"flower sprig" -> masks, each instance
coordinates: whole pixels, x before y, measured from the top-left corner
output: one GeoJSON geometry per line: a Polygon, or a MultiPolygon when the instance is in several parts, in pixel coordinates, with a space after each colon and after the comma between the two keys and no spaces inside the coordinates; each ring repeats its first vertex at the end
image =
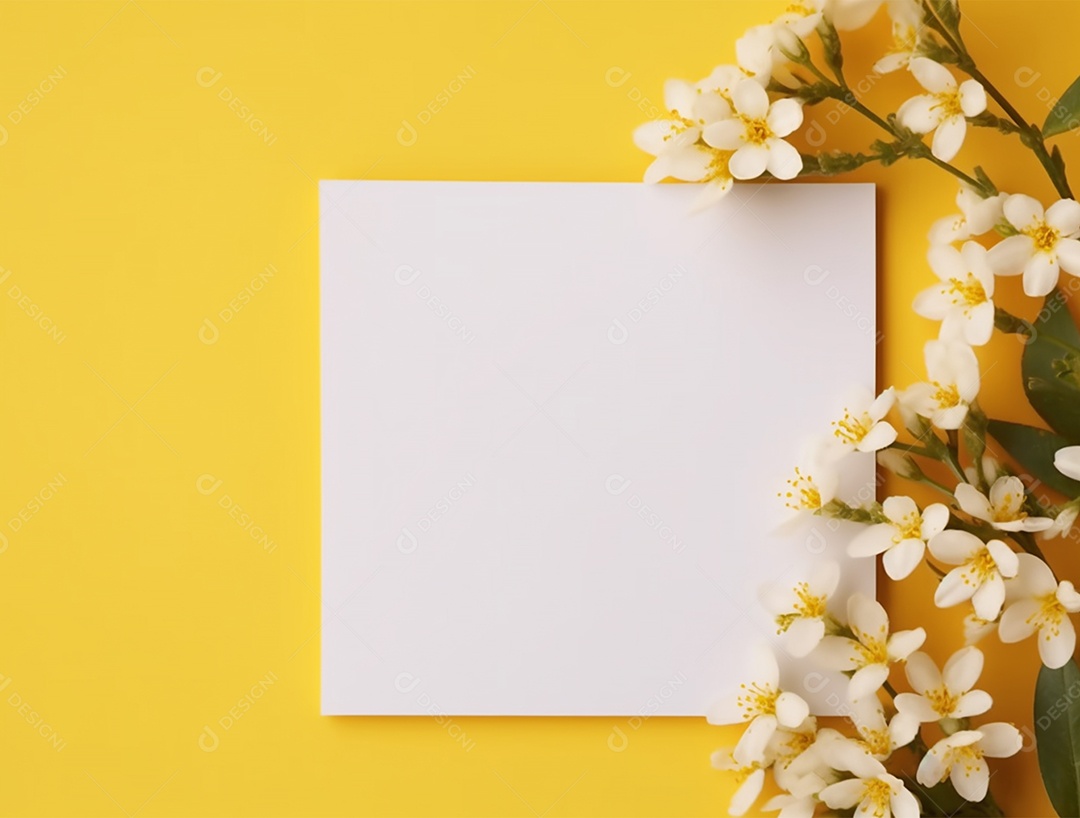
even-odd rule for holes
{"type": "MultiPolygon", "coordinates": [[[[912,304],[915,314],[939,323],[938,337],[925,345],[926,379],[856,397],[810,448],[778,494],[794,523],[822,516],[851,531],[847,552],[854,559],[881,557],[886,577],[901,582],[924,564],[938,580],[932,603],[965,612],[962,645],[940,666],[923,650],[925,628],[893,632],[883,606],[861,595],[841,596],[840,565],[827,561],[793,584],[763,590],[761,597],[786,655],[808,658],[847,677],[848,729],[820,726],[800,693],[780,688],[781,669],[772,655],[758,654],[756,678],[735,701],[712,711],[710,721],[749,723],[737,746],[714,755],[714,766],[734,771],[740,784],[729,813],[743,815],[757,802],[769,771],[782,793],[761,806],[786,818],[813,815],[820,806],[883,818],[924,814],[1001,815],[990,793],[988,760],[1018,753],[1021,736],[1015,725],[985,720],[994,701],[977,685],[984,663],[976,642],[995,632],[1007,644],[1035,637],[1048,696],[1073,662],[1080,595],[1070,580],[1058,577],[1042,550],[1048,541],[1073,535],[1080,510],[1080,330],[1070,323],[1060,291],[1062,273],[1080,277],[1080,204],[1074,201],[1061,152],[1046,141],[1056,130],[1029,122],[980,68],[964,41],[958,0],[804,0],[737,39],[735,64],[719,66],[697,83],[671,79],[665,87],[666,116],[637,129],[635,143],[654,156],[645,181],[671,179],[702,183],[701,207],[723,198],[737,182],[843,174],[874,163],[887,167],[908,159],[928,162],[959,180],[958,213],[937,219],[928,232],[927,266],[934,277],[912,304]],[[1025,343],[1024,392],[1052,431],[991,420],[978,402],[982,378],[977,351],[997,333],[1018,335],[1025,343]],[[885,6],[894,40],[873,66],[876,74],[907,73],[913,93],[895,112],[882,114],[872,109],[846,78],[841,34],[866,25],[885,6]],[[991,129],[1031,150],[1058,195],[1046,203],[1023,192],[1002,193],[982,166],[956,164],[971,127],[991,129]],[[882,135],[863,150],[804,153],[796,149],[806,107],[836,103],[875,124],[882,135]],[[939,494],[938,501],[922,505],[906,493],[855,504],[842,497],[840,475],[845,459],[871,457],[892,474],[939,494]],[[1015,316],[994,301],[998,277],[1021,276],[1026,296],[1048,299],[1035,323],[1015,316]],[[889,679],[899,664],[911,690],[898,692],[889,679]],[[1019,470],[999,456],[997,443],[1022,464],[1019,470]]],[[[1039,737],[1045,771],[1064,740],[1050,721],[1039,737]]],[[[1046,783],[1055,806],[1080,796],[1053,776],[1046,783]]],[[[1079,79],[1070,103],[1080,110],[1079,79]]]]}

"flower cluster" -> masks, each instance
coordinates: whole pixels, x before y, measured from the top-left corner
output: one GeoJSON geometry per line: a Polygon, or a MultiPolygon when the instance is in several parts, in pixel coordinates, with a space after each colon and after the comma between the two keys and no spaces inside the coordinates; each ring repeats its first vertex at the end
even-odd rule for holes
{"type": "MultiPolygon", "coordinates": [[[[941,667],[923,649],[925,629],[893,630],[884,607],[861,594],[839,596],[841,566],[826,560],[795,584],[763,589],[761,603],[775,623],[782,652],[846,676],[847,729],[820,725],[799,692],[781,687],[781,669],[771,649],[756,654],[751,682],[708,714],[713,724],[747,723],[737,746],[714,753],[713,766],[735,772],[739,784],[729,814],[744,815],[758,802],[769,772],[781,793],[759,807],[782,817],[811,816],[820,807],[878,818],[917,816],[930,788],[948,787],[965,802],[983,802],[977,815],[999,814],[988,791],[988,760],[1014,755],[1022,744],[1015,725],[987,720],[993,698],[977,686],[984,656],[975,643],[994,632],[1006,644],[1034,637],[1045,668],[1060,669],[1072,660],[1077,640],[1071,615],[1080,612],[1080,591],[1054,573],[1041,546],[1074,530],[1080,507],[1080,445],[1080,420],[1058,436],[1038,430],[1033,446],[1008,450],[1042,466],[1041,481],[1074,497],[1059,503],[1034,494],[1029,473],[989,454],[993,423],[978,402],[981,380],[978,352],[999,331],[1034,338],[1033,326],[994,304],[996,278],[1020,275],[1026,296],[1053,296],[1062,271],[1080,277],[1080,205],[1072,198],[1060,153],[1047,150],[1042,133],[1022,119],[977,67],[962,40],[957,0],[802,0],[770,23],[749,29],[735,44],[736,63],[719,66],[698,83],[672,79],[665,87],[666,116],[637,128],[635,143],[655,158],[644,175],[647,183],[670,179],[702,183],[699,206],[715,203],[739,181],[844,173],[874,161],[889,166],[901,159],[927,160],[961,180],[956,214],[936,220],[930,229],[927,264],[937,281],[916,295],[913,312],[938,323],[937,338],[924,345],[926,378],[906,386],[856,394],[795,469],[779,496],[793,524],[817,517],[833,518],[850,532],[846,553],[853,559],[881,557],[885,575],[901,582],[924,564],[938,576],[933,605],[965,612],[963,642],[941,667]],[[968,174],[953,165],[972,126],[1020,136],[1041,162],[1060,197],[1048,206],[1027,194],[1000,192],[980,167],[968,174]],[[914,92],[893,115],[881,116],[869,109],[844,78],[839,32],[861,28],[884,6],[891,20],[894,43],[874,65],[875,74],[906,74],[914,92]],[[803,154],[796,149],[805,107],[834,99],[880,126],[886,135],[864,153],[803,154]],[[845,460],[868,457],[921,489],[854,506],[840,495],[845,460]],[[898,692],[890,681],[898,664],[909,689],[898,692]],[[928,492],[938,492],[937,502],[918,502],[928,492]],[[987,110],[992,98],[1005,116],[987,110]],[[915,768],[900,773],[913,753],[915,768]]],[[[1065,349],[1048,374],[1080,393],[1080,341],[1049,339],[1065,349]]]]}

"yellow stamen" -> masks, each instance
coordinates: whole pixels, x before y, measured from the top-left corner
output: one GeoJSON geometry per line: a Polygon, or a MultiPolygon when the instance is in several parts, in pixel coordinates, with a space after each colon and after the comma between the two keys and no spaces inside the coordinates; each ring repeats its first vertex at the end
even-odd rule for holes
{"type": "Polygon", "coordinates": [[[816,596],[811,593],[808,583],[800,582],[793,589],[796,599],[792,611],[777,616],[778,634],[786,632],[795,621],[800,618],[815,619],[823,617],[826,611],[827,596],[816,596]]]}
{"type": "Polygon", "coordinates": [[[881,664],[888,664],[889,659],[886,641],[883,639],[869,639],[865,641],[856,643],[862,665],[881,664]]]}
{"type": "Polygon", "coordinates": [[[937,381],[933,381],[931,385],[937,388],[931,397],[938,405],[942,409],[957,407],[961,402],[958,387],[954,384],[943,385],[937,381]]]}
{"type": "Polygon", "coordinates": [[[946,687],[942,686],[936,689],[928,691],[924,694],[935,711],[943,718],[950,717],[957,707],[959,700],[959,696],[950,693],[946,687]]]}
{"type": "Polygon", "coordinates": [[[822,500],[820,492],[811,475],[804,474],[797,466],[795,472],[795,477],[787,481],[790,490],[777,495],[785,498],[785,505],[794,510],[818,511],[822,506],[822,500]]]}
{"type": "Polygon", "coordinates": [[[712,152],[713,156],[707,169],[706,174],[702,181],[708,182],[719,179],[724,180],[728,180],[732,178],[728,165],[731,157],[734,155],[734,151],[726,151],[714,149],[712,152]]]}
{"type": "Polygon", "coordinates": [[[843,418],[832,423],[834,428],[833,435],[844,443],[850,445],[856,445],[863,440],[873,427],[873,422],[868,413],[863,413],[858,416],[851,414],[849,410],[845,409],[843,418]]]}
{"type": "Polygon", "coordinates": [[[892,745],[890,737],[887,730],[878,730],[860,729],[860,734],[862,737],[863,743],[872,755],[889,755],[892,750],[892,745]]]}
{"type": "Polygon", "coordinates": [[[979,305],[987,301],[985,290],[981,282],[969,273],[966,282],[952,277],[949,281],[950,286],[948,293],[953,294],[952,302],[954,305],[965,304],[965,313],[971,308],[979,305]]]}
{"type": "Polygon", "coordinates": [[[750,720],[758,716],[775,714],[775,705],[780,694],[779,690],[769,685],[764,686],[754,683],[749,685],[745,684],[740,685],[742,692],[737,698],[737,705],[743,711],[745,720],[750,720]]]}
{"type": "Polygon", "coordinates": [[[741,115],[739,117],[745,128],[744,138],[749,144],[758,145],[763,145],[774,135],[765,118],[753,118],[741,115]]]}
{"type": "Polygon", "coordinates": [[[1042,252],[1049,252],[1053,251],[1057,244],[1060,237],[1060,231],[1043,221],[1038,221],[1021,231],[1025,235],[1029,236],[1033,240],[1036,250],[1042,252]]]}
{"type": "Polygon", "coordinates": [[[863,795],[863,803],[869,802],[874,810],[871,814],[875,818],[883,818],[891,812],[890,803],[893,792],[888,782],[877,778],[865,781],[863,795]]]}
{"type": "Polygon", "coordinates": [[[1001,500],[1000,504],[992,508],[992,520],[995,522],[1010,522],[1024,519],[1029,515],[1020,509],[1012,510],[1018,498],[1010,492],[1005,494],[1001,500]]]}
{"type": "Polygon", "coordinates": [[[934,107],[941,109],[943,118],[947,118],[964,115],[960,100],[960,95],[958,89],[952,88],[935,94],[936,103],[934,107]]]}
{"type": "Polygon", "coordinates": [[[1058,600],[1055,593],[1051,592],[1037,599],[1040,604],[1040,608],[1026,620],[1028,625],[1032,625],[1039,630],[1041,636],[1048,641],[1060,635],[1060,627],[1067,614],[1065,609],[1058,600]]]}
{"type": "Polygon", "coordinates": [[[982,548],[971,559],[962,575],[965,585],[976,584],[980,585],[992,578],[999,572],[994,560],[988,549],[982,548]]]}
{"type": "Polygon", "coordinates": [[[892,540],[895,545],[907,539],[922,539],[922,526],[923,522],[920,514],[916,511],[904,515],[899,522],[893,523],[898,532],[893,536],[892,540]]]}

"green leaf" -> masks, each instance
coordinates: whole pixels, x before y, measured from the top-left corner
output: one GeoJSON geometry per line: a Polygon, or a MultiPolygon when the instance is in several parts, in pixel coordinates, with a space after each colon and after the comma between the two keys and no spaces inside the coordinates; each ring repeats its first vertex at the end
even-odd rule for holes
{"type": "Polygon", "coordinates": [[[989,432],[1008,453],[1033,477],[1052,489],[1070,498],[1080,497],[1080,483],[1061,474],[1054,466],[1054,455],[1057,450],[1071,443],[1050,431],[1015,423],[991,420],[988,427],[989,432]]]}
{"type": "Polygon", "coordinates": [[[1080,77],[1078,77],[1061,96],[1048,115],[1042,129],[1043,138],[1047,138],[1061,134],[1080,126],[1080,77]]]}
{"type": "Polygon", "coordinates": [[[1021,367],[1025,391],[1032,406],[1054,431],[1072,443],[1080,442],[1080,334],[1068,309],[1065,297],[1056,289],[1047,296],[1043,307],[1032,326],[1034,331],[1024,350],[1021,367]]]}
{"type": "Polygon", "coordinates": [[[1034,703],[1034,719],[1039,763],[1046,791],[1054,808],[1059,816],[1080,816],[1080,696],[1080,670],[1073,659],[1055,671],[1042,666],[1038,677],[1034,703]]]}

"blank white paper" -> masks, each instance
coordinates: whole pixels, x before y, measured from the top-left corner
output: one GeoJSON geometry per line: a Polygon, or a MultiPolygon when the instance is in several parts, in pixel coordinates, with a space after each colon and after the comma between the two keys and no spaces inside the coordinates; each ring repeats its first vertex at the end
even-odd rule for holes
{"type": "MultiPolygon", "coordinates": [[[[322,707],[323,714],[701,716],[713,701],[737,688],[750,646],[776,634],[756,599],[763,584],[794,581],[825,554],[843,561],[848,589],[873,592],[873,564],[842,557],[848,531],[819,523],[808,533],[778,535],[783,506],[777,497],[807,438],[827,431],[852,384],[875,384],[875,209],[872,185],[741,185],[715,208],[692,214],[695,186],[627,184],[321,181],[322,529],[323,552],[322,707]]],[[[795,670],[784,681],[827,712],[843,689],[819,674],[795,670]]],[[[844,479],[862,502],[873,498],[874,458],[858,455],[844,479]]]]}

